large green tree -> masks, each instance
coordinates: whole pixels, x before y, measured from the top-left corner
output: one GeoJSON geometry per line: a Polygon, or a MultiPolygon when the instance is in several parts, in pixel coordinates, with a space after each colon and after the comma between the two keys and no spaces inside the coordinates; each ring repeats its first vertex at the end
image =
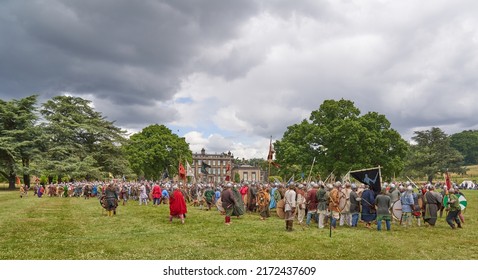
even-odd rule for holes
{"type": "Polygon", "coordinates": [[[0,174],[9,180],[9,188],[15,188],[15,182],[17,174],[23,174],[24,184],[30,185],[30,163],[38,154],[38,150],[40,131],[36,125],[38,119],[36,106],[37,98],[36,94],[22,99],[6,101],[0,100],[0,174]]]}
{"type": "Polygon", "coordinates": [[[138,176],[144,176],[144,178],[154,180],[162,179],[163,171],[168,171],[170,177],[177,175],[180,160],[184,166],[185,161],[191,162],[192,158],[192,153],[185,139],[172,133],[170,129],[163,125],[154,124],[145,128],[140,132],[132,135],[129,141],[124,147],[125,152],[133,170],[138,176]]]}
{"type": "Polygon", "coordinates": [[[463,156],[455,149],[450,144],[450,138],[439,128],[433,127],[429,130],[419,131],[415,131],[412,139],[415,143],[411,147],[407,162],[406,170],[410,173],[417,173],[414,175],[426,175],[429,182],[432,182],[437,174],[443,175],[447,170],[451,172],[464,172],[463,167],[463,156]]]}
{"type": "Polygon", "coordinates": [[[42,107],[41,112],[46,122],[42,124],[42,128],[47,136],[45,143],[45,160],[43,166],[50,177],[55,176],[61,177],[68,176],[74,179],[101,179],[109,173],[116,175],[122,175],[129,172],[127,164],[121,150],[121,145],[126,141],[125,131],[115,126],[113,122],[107,120],[90,105],[91,101],[71,96],[56,96],[44,103],[42,107]]]}
{"type": "Polygon", "coordinates": [[[450,136],[450,145],[461,153],[464,157],[464,165],[473,165],[478,164],[478,130],[467,130],[459,133],[454,134],[450,136]]]}
{"type": "Polygon", "coordinates": [[[308,176],[310,172],[313,180],[319,175],[323,181],[330,175],[339,178],[351,170],[378,166],[382,166],[382,176],[389,178],[404,168],[403,160],[408,149],[408,145],[395,130],[390,127],[390,122],[382,115],[372,111],[360,117],[360,110],[354,106],[352,101],[342,99],[338,100],[325,100],[318,110],[313,111],[309,119],[288,127],[282,139],[275,142],[274,146],[278,163],[281,164],[282,175],[287,178],[300,172],[308,176]]]}

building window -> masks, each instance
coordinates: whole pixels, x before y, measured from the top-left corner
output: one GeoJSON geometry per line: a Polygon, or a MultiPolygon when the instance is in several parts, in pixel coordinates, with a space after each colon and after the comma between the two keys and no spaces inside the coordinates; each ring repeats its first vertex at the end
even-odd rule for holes
{"type": "Polygon", "coordinates": [[[216,162],[215,161],[214,159],[212,162],[212,166],[214,166],[216,162]]]}
{"type": "Polygon", "coordinates": [[[248,173],[247,172],[243,172],[243,179],[244,181],[248,181],[248,173]]]}
{"type": "Polygon", "coordinates": [[[256,178],[256,172],[252,172],[251,175],[251,180],[253,181],[257,181],[256,178]]]}

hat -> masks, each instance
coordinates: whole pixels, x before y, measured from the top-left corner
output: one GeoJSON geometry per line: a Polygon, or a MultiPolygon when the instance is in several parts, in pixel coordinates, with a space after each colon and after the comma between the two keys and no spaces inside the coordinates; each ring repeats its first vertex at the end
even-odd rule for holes
{"type": "Polygon", "coordinates": [[[407,187],[407,191],[413,191],[413,187],[410,185],[408,186],[407,187]]]}

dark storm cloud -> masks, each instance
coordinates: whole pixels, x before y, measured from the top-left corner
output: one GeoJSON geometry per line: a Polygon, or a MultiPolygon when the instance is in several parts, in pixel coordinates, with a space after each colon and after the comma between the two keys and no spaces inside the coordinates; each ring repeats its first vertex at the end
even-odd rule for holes
{"type": "Polygon", "coordinates": [[[234,36],[238,25],[256,7],[249,1],[188,1],[88,1],[5,1],[0,12],[0,35],[2,39],[0,46],[0,93],[3,98],[24,96],[36,93],[55,95],[61,92],[71,92],[77,94],[93,94],[100,98],[109,99],[117,104],[146,104],[152,100],[162,101],[170,99],[179,85],[180,79],[201,66],[191,64],[191,59],[203,48],[220,42],[234,36]]]}

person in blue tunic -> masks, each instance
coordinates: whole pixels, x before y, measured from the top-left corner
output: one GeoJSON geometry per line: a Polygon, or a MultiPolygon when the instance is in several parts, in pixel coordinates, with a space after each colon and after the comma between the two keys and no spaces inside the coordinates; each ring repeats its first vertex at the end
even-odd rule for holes
{"type": "Polygon", "coordinates": [[[167,187],[168,186],[164,186],[162,190],[162,192],[160,204],[167,204],[169,200],[169,191],[167,187]]]}
{"type": "Polygon", "coordinates": [[[373,191],[374,190],[370,190],[369,186],[365,184],[364,189],[364,190],[362,194],[361,201],[362,210],[361,215],[361,220],[365,222],[367,228],[371,228],[371,224],[376,218],[376,212],[374,204],[375,204],[375,195],[373,191]]]}
{"type": "Polygon", "coordinates": [[[278,183],[275,183],[272,189],[271,188],[270,197],[269,209],[275,209],[277,206],[277,202],[275,198],[276,196],[276,192],[278,192],[278,183]]]}

